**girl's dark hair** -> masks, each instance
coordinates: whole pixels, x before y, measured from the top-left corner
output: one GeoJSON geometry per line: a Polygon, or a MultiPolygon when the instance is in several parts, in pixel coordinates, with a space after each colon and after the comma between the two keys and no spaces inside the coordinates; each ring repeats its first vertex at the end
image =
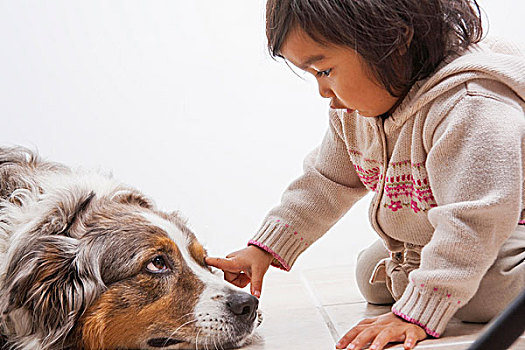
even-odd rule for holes
{"type": "Polygon", "coordinates": [[[266,6],[266,32],[270,54],[274,57],[282,57],[280,51],[288,33],[294,28],[300,28],[314,40],[325,45],[331,44],[347,46],[357,51],[367,63],[372,74],[386,89],[392,96],[399,97],[405,94],[415,82],[429,76],[447,55],[458,53],[471,44],[480,41],[483,34],[480,9],[476,0],[268,0],[266,6]]]}

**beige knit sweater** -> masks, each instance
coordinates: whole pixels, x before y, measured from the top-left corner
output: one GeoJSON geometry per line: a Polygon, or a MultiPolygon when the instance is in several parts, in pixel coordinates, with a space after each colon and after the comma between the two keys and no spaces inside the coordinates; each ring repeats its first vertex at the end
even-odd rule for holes
{"type": "Polygon", "coordinates": [[[393,305],[393,311],[406,319],[423,326],[430,335],[439,336],[455,312],[473,297],[483,276],[495,260],[500,247],[519,224],[525,224],[525,116],[525,58],[518,48],[502,41],[486,39],[459,56],[448,60],[429,78],[416,84],[393,114],[386,119],[361,117],[357,112],[349,114],[341,110],[330,110],[330,127],[322,143],[305,161],[303,175],[293,182],[283,194],[281,204],[270,211],[260,229],[250,242],[272,253],[275,258],[273,263],[289,271],[299,255],[336,223],[353,205],[369,191],[376,192],[370,207],[370,222],[391,252],[402,251],[406,243],[423,246],[419,268],[409,274],[409,283],[400,299],[393,305]]]}

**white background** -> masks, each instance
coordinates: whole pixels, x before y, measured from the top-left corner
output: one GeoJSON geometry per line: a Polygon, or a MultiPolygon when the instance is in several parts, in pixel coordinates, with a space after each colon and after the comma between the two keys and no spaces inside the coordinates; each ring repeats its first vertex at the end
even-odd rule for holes
{"type": "MultiPolygon", "coordinates": [[[[126,0],[52,0],[48,1],[0,0],[0,97],[1,145],[19,144],[38,150],[45,158],[72,165],[113,171],[114,176],[148,194],[165,210],[179,210],[189,219],[190,225],[212,255],[222,255],[244,246],[271,207],[278,203],[282,191],[301,171],[303,157],[320,142],[327,125],[327,103],[317,95],[317,87],[312,79],[300,79],[283,63],[273,61],[267,53],[264,30],[264,0],[162,0],[148,1],[126,0]]],[[[367,222],[368,196],[297,262],[297,268],[348,263],[354,261],[356,252],[376,239],[367,222]]],[[[483,0],[482,4],[490,21],[490,33],[523,41],[525,36],[524,16],[525,4],[523,0],[483,0]]]]}

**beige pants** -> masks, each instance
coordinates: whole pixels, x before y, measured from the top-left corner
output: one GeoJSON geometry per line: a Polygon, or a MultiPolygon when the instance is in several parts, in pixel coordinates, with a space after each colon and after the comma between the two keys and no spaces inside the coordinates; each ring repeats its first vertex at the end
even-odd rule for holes
{"type": "MultiPolygon", "coordinates": [[[[525,290],[525,226],[520,225],[517,229],[504,244],[500,250],[497,259],[483,278],[475,295],[465,306],[458,310],[455,317],[465,322],[487,322],[503,310],[521,291],[525,290]]],[[[376,304],[391,304],[395,302],[385,284],[371,284],[369,280],[375,267],[379,261],[390,256],[382,242],[379,240],[358,254],[356,273],[357,284],[362,294],[369,303],[376,304]]]]}

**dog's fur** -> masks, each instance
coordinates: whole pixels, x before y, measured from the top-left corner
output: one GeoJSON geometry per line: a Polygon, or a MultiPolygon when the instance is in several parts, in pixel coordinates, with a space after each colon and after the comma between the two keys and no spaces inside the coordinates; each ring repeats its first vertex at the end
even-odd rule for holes
{"type": "Polygon", "coordinates": [[[3,148],[0,152],[0,324],[5,349],[142,349],[223,348],[240,346],[249,338],[257,324],[257,299],[227,284],[219,277],[214,275],[204,262],[205,250],[178,215],[159,211],[151,200],[136,190],[98,173],[71,170],[65,166],[41,160],[36,154],[23,148],[3,148]]]}

